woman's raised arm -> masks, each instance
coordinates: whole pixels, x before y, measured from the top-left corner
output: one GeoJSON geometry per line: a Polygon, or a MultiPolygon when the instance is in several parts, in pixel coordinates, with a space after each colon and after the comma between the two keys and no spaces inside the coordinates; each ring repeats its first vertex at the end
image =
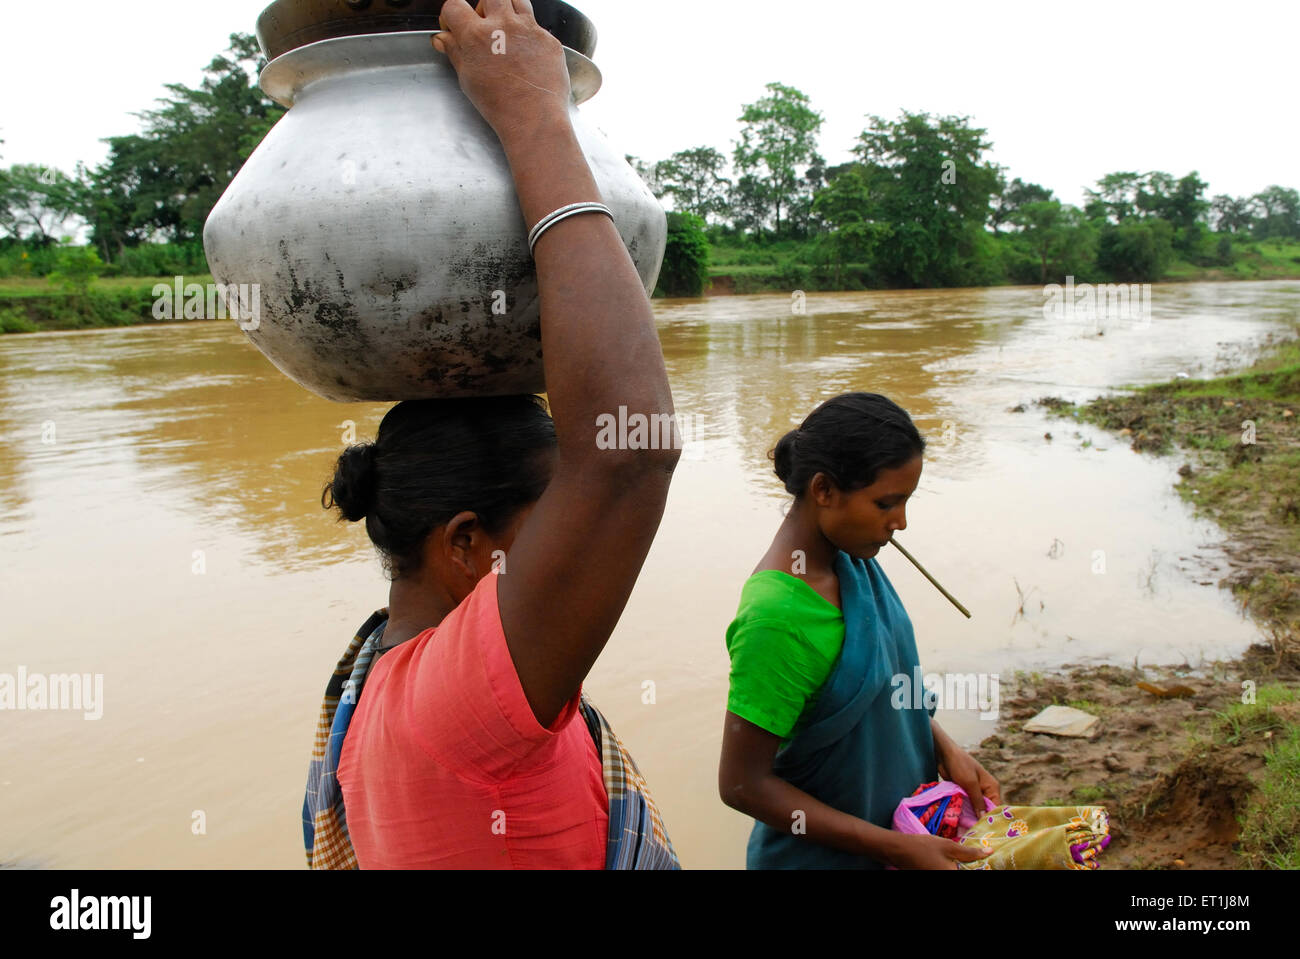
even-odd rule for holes
{"type": "MultiPolygon", "coordinates": [[[[652,310],[635,267],[612,221],[603,214],[582,214],[557,223],[540,238],[535,253],[540,292],[543,359],[558,443],[558,462],[550,484],[516,536],[498,586],[499,607],[506,638],[521,684],[539,723],[548,728],[579,687],[608,640],[624,608],[661,519],[678,450],[601,449],[597,444],[599,416],[672,415],[674,410],[652,310]]],[[[562,45],[536,23],[529,0],[482,0],[477,13],[463,0],[447,0],[435,45],[450,57],[464,91],[499,136],[511,168],[525,220],[530,227],[554,210],[571,203],[602,199],[570,123],[570,86],[562,45]]]]}

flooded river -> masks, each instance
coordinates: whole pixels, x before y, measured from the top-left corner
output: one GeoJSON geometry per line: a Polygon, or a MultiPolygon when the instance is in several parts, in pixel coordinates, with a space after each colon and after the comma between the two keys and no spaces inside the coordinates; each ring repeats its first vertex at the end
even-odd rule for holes
{"type": "MultiPolygon", "coordinates": [[[[1239,653],[1259,635],[1217,587],[1220,533],[1191,515],[1172,489],[1180,459],[1138,455],[1104,432],[1046,417],[1032,401],[1047,394],[1081,400],[1121,386],[1222,371],[1249,361],[1265,336],[1300,315],[1300,283],[1155,285],[1150,322],[1048,318],[1041,288],[809,295],[802,316],[780,294],[655,303],[676,404],[692,428],[659,535],[619,627],[587,685],[647,775],[685,867],[742,868],[749,821],[717,800],[716,771],[728,676],[723,636],[743,582],[769,543],[787,502],[765,453],[822,399],[853,389],[884,393],[910,411],[931,444],[901,542],[973,612],[967,621],[893,549],[879,557],[912,616],[925,670],[1009,675],[1077,662],[1199,663],[1239,653]]],[[[361,528],[336,524],[318,503],[350,421],[367,440],[387,407],[320,401],[278,373],[229,322],[0,338],[0,599],[0,673],[103,674],[102,718],[71,711],[0,711],[0,862],[69,867],[303,867],[300,808],[314,725],[327,676],[356,628],[387,600],[387,584],[361,528]]],[[[941,710],[939,720],[967,745],[993,731],[974,711],[941,710]]]]}

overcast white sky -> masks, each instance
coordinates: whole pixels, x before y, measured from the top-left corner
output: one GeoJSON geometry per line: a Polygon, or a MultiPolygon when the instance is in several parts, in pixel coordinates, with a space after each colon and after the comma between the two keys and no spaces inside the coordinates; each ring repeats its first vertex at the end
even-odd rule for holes
{"type": "MultiPolygon", "coordinates": [[[[1068,202],[1080,202],[1083,188],[1108,171],[1160,169],[1178,176],[1196,168],[1214,193],[1250,194],[1274,183],[1300,188],[1295,92],[1300,83],[1296,50],[1300,5],[1291,0],[1084,2],[905,2],[735,0],[707,3],[632,3],[627,0],[573,0],[595,22],[601,38],[594,58],[606,78],[603,90],[582,109],[622,151],[653,161],[694,146],[710,145],[729,155],[743,104],[763,97],[765,83],[776,81],[802,89],[825,117],[820,150],[830,163],[843,162],[870,113],[893,118],[902,109],[970,116],[990,133],[992,157],[1013,175],[1046,185],[1068,202]]],[[[235,31],[251,31],[268,0],[117,0],[65,0],[56,4],[8,4],[1,57],[0,163],[45,163],[71,172],[78,160],[94,165],[107,154],[99,138],[138,131],[134,112],[151,106],[166,82],[198,83],[203,67],[235,31]]]]}

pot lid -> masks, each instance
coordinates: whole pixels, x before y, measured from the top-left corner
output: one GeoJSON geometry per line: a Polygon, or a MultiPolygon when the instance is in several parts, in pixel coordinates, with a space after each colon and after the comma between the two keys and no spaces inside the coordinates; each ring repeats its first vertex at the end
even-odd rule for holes
{"type": "MultiPolygon", "coordinates": [[[[409,31],[435,31],[439,29],[438,17],[445,0],[275,0],[258,18],[256,34],[263,54],[269,61],[299,47],[322,40],[348,36],[409,31]]],[[[594,54],[597,38],[595,27],[591,20],[563,0],[531,0],[538,23],[567,47],[589,58],[594,54]]]]}

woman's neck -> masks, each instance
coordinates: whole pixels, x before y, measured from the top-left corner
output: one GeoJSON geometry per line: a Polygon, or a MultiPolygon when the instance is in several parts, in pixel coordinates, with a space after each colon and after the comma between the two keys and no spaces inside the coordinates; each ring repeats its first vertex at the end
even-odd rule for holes
{"type": "Polygon", "coordinates": [[[442,588],[414,578],[393,580],[390,589],[388,622],[385,628],[381,648],[388,648],[403,642],[440,623],[455,608],[455,604],[442,588]]]}
{"type": "Polygon", "coordinates": [[[801,578],[812,579],[833,575],[837,549],[822,533],[816,521],[816,511],[801,499],[797,499],[784,520],[762,562],[762,568],[783,569],[801,578]]]}

